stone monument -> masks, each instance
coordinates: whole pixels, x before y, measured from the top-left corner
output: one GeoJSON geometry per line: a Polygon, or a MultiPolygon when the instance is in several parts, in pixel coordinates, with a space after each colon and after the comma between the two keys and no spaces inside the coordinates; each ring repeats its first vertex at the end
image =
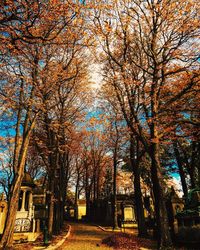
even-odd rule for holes
{"type": "Polygon", "coordinates": [[[193,244],[198,246],[199,248],[200,244],[200,188],[197,188],[190,190],[187,197],[184,209],[182,212],[178,212],[176,217],[178,221],[178,232],[177,237],[178,241],[179,241],[185,244],[193,244]]]}
{"type": "Polygon", "coordinates": [[[5,222],[7,213],[7,208],[8,206],[5,198],[3,194],[4,193],[0,194],[0,234],[2,234],[4,229],[5,222]]]}
{"type": "Polygon", "coordinates": [[[182,212],[178,212],[177,215],[178,225],[188,227],[196,225],[200,225],[200,188],[191,189],[186,200],[185,206],[182,212]]]}

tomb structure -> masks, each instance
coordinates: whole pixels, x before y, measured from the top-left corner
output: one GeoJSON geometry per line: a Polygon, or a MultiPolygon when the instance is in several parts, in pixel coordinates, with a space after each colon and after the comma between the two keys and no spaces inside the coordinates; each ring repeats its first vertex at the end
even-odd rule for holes
{"type": "Polygon", "coordinates": [[[1,194],[0,195],[0,236],[3,232],[5,223],[7,211],[7,206],[8,208],[6,200],[3,193],[1,194]]]}
{"type": "MultiPolygon", "coordinates": [[[[44,189],[42,191],[42,202],[40,198],[40,200],[34,203],[34,199],[37,200],[38,194],[34,194],[35,190],[37,190],[36,186],[29,173],[25,173],[22,182],[20,190],[18,205],[14,229],[14,238],[13,236],[14,241],[22,242],[23,241],[34,241],[38,236],[41,232],[41,220],[44,220],[45,215],[44,210],[46,209],[40,209],[41,206],[45,208],[46,197],[46,193],[44,189]],[[40,207],[38,209],[38,202],[40,207]],[[34,210],[36,206],[36,211],[34,210]]],[[[6,200],[1,194],[0,199],[0,235],[2,234],[4,229],[7,213],[8,205],[6,200]]]]}
{"type": "Polygon", "coordinates": [[[185,206],[183,210],[183,211],[177,213],[178,226],[181,227],[190,227],[200,225],[200,188],[191,189],[186,200],[185,206]]]}
{"type": "Polygon", "coordinates": [[[17,210],[15,225],[14,232],[18,233],[19,232],[35,232],[35,223],[34,214],[33,195],[33,189],[35,186],[35,185],[32,179],[28,173],[25,173],[22,183],[19,197],[18,208],[18,212],[17,210]]]}

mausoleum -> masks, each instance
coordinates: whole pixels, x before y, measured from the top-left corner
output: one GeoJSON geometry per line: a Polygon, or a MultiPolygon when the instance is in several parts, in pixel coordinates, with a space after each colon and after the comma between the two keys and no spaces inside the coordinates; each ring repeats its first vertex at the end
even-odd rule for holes
{"type": "MultiPolygon", "coordinates": [[[[41,220],[44,220],[46,215],[45,212],[46,194],[44,189],[38,193],[38,188],[29,174],[25,172],[22,182],[19,197],[18,205],[18,209],[16,215],[14,230],[14,241],[33,241],[37,238],[40,233],[41,229],[41,220]]],[[[0,234],[2,234],[4,229],[6,218],[8,206],[7,202],[1,194],[0,199],[0,234]]]]}

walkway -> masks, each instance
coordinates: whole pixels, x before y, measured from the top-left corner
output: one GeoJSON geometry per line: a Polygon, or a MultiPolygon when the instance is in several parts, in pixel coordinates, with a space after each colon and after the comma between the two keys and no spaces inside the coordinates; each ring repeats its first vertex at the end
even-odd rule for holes
{"type": "Polygon", "coordinates": [[[57,248],[57,250],[111,250],[114,248],[110,248],[106,246],[101,244],[102,239],[108,237],[112,232],[111,233],[105,232],[98,228],[98,227],[87,224],[75,223],[69,223],[72,227],[71,232],[71,234],[61,247],[57,248]]]}

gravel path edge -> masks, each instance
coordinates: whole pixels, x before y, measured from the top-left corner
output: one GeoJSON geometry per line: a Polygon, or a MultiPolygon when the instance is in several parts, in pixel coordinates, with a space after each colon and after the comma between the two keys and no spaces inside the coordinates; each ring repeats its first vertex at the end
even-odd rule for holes
{"type": "Polygon", "coordinates": [[[67,233],[63,238],[63,239],[56,244],[57,245],[51,246],[51,245],[44,249],[50,250],[54,250],[61,246],[70,235],[71,231],[71,225],[69,225],[69,229],[67,233]]]}

